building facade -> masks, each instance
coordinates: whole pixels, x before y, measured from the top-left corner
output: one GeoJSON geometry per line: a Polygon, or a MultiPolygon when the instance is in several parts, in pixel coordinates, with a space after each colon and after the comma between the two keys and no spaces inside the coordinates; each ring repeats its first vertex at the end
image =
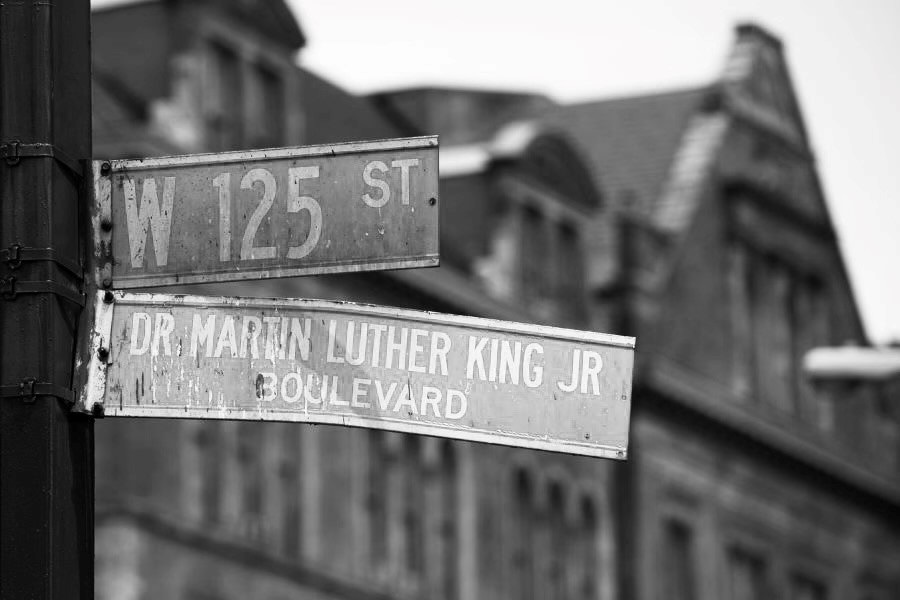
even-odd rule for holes
{"type": "Polygon", "coordinates": [[[427,87],[356,97],[295,64],[306,37],[281,1],[156,0],[107,9],[94,14],[94,155],[111,158],[441,134],[441,268],[190,287],[189,292],[350,300],[632,335],[638,337],[629,461],[618,462],[369,430],[292,424],[111,418],[97,423],[97,596],[106,599],[181,598],[189,600],[321,598],[474,600],[760,598],[886,600],[900,595],[900,422],[895,388],[853,384],[814,385],[801,374],[802,355],[815,346],[866,342],[780,42],[757,25],[740,26],[720,78],[699,88],[564,106],[540,95],[427,87]]]}

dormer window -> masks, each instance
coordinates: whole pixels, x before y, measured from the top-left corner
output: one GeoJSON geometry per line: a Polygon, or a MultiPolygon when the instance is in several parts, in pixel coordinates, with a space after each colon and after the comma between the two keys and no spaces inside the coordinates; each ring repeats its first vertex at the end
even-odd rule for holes
{"type": "Polygon", "coordinates": [[[546,238],[545,225],[544,219],[539,210],[533,206],[527,204],[522,211],[522,226],[520,240],[520,286],[522,297],[528,306],[539,309],[544,299],[544,293],[547,281],[546,260],[549,250],[546,238]]]}
{"type": "Polygon", "coordinates": [[[285,122],[285,88],[283,80],[277,70],[261,63],[257,68],[261,98],[260,105],[262,109],[258,124],[258,130],[252,145],[259,148],[283,146],[285,142],[284,138],[285,122]]]}
{"type": "Polygon", "coordinates": [[[243,122],[244,88],[240,56],[235,50],[221,42],[213,41],[210,45],[214,90],[213,97],[217,103],[208,116],[208,142],[211,149],[219,151],[237,149],[243,147],[243,122]]]}
{"type": "Polygon", "coordinates": [[[565,221],[557,225],[558,244],[556,256],[558,263],[556,270],[557,283],[556,288],[557,300],[560,316],[560,322],[565,325],[576,325],[583,321],[584,313],[584,300],[585,276],[584,259],[580,233],[578,229],[573,223],[565,221]]]}
{"type": "MultiPolygon", "coordinates": [[[[824,267],[798,257],[780,243],[790,235],[797,239],[796,225],[773,216],[754,192],[746,191],[733,198],[733,231],[728,268],[731,293],[733,350],[733,390],[738,397],[753,401],[765,410],[774,409],[776,413],[794,416],[813,427],[828,430],[832,421],[829,402],[813,390],[801,373],[803,355],[811,348],[828,344],[833,336],[829,288],[819,274],[824,267]]],[[[816,244],[815,238],[809,237],[805,244],[816,244]]]]}
{"type": "Polygon", "coordinates": [[[534,122],[516,122],[502,129],[489,142],[441,148],[442,185],[456,190],[453,213],[449,211],[442,232],[444,243],[452,252],[449,261],[471,272],[489,295],[525,309],[536,321],[574,327],[584,326],[587,314],[586,264],[584,240],[601,202],[589,172],[564,136],[544,132],[534,122]]]}
{"type": "Polygon", "coordinates": [[[286,142],[286,88],[284,75],[269,58],[260,57],[252,48],[249,50],[215,38],[210,43],[211,82],[212,92],[209,96],[212,103],[207,112],[207,142],[210,149],[216,151],[284,146],[286,142]]]}

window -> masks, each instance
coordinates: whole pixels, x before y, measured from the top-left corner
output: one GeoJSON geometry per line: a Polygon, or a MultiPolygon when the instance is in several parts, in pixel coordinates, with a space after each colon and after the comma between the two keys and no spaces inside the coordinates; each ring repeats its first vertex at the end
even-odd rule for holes
{"type": "Polygon", "coordinates": [[[533,565],[533,523],[534,517],[531,479],[525,469],[520,469],[515,474],[513,491],[513,522],[515,539],[513,543],[512,566],[511,597],[520,600],[532,600],[534,596],[533,565]]]}
{"type": "Polygon", "coordinates": [[[666,519],[663,526],[662,555],[662,578],[665,597],[674,600],[692,600],[695,596],[694,545],[693,533],[688,524],[676,519],[666,519]]]}
{"type": "Polygon", "coordinates": [[[581,502],[580,513],[581,522],[578,555],[582,563],[579,583],[578,598],[585,600],[593,600],[597,597],[598,579],[597,541],[598,527],[596,511],[593,501],[588,497],[583,497],[581,502]]]}
{"type": "Polygon", "coordinates": [[[252,543],[261,541],[263,534],[263,524],[262,515],[263,509],[262,470],[260,462],[262,447],[264,442],[262,424],[242,422],[238,424],[238,457],[241,507],[242,531],[252,543]]]}
{"type": "Polygon", "coordinates": [[[565,515],[565,501],[563,489],[559,483],[554,482],[550,485],[548,495],[550,540],[548,574],[548,580],[551,600],[564,600],[567,596],[566,586],[567,542],[565,515]]]}
{"type": "Polygon", "coordinates": [[[206,421],[200,423],[197,439],[198,449],[201,455],[201,489],[200,493],[204,520],[207,524],[218,524],[221,518],[221,496],[223,463],[221,422],[216,421],[206,421]]]}
{"type": "Polygon", "coordinates": [[[788,271],[774,257],[756,257],[751,263],[751,282],[749,287],[751,294],[752,326],[755,330],[754,345],[754,387],[757,392],[759,401],[786,410],[791,407],[793,386],[790,379],[797,373],[791,360],[791,332],[794,325],[790,319],[790,281],[788,271]]]}
{"type": "Polygon", "coordinates": [[[209,116],[208,131],[209,145],[216,150],[229,150],[241,148],[244,140],[243,131],[243,113],[244,99],[240,56],[232,49],[221,42],[211,42],[210,47],[211,60],[213,64],[214,92],[211,96],[218,104],[209,116]]]}
{"type": "Polygon", "coordinates": [[[369,462],[368,475],[368,496],[369,550],[371,563],[377,568],[386,565],[388,560],[387,519],[387,507],[389,458],[384,433],[378,430],[367,430],[369,447],[368,458],[369,462]]]}
{"type": "Polygon", "coordinates": [[[804,575],[795,574],[791,577],[790,586],[790,600],[827,600],[827,592],[824,584],[804,575]]]}
{"type": "Polygon", "coordinates": [[[732,352],[733,369],[732,386],[733,392],[740,397],[752,397],[755,391],[753,386],[756,369],[755,363],[753,313],[751,306],[750,254],[745,246],[738,242],[732,242],[729,249],[728,281],[731,292],[732,352]]]}
{"type": "Polygon", "coordinates": [[[421,575],[425,569],[425,555],[423,507],[425,503],[423,494],[424,488],[421,467],[420,437],[408,434],[404,437],[404,449],[403,454],[405,463],[404,476],[404,500],[405,500],[403,525],[404,529],[405,562],[407,570],[416,575],[421,575]]]}
{"type": "Polygon", "coordinates": [[[558,228],[559,244],[557,256],[557,287],[556,292],[563,323],[575,325],[579,324],[583,319],[584,268],[579,231],[571,223],[561,223],[558,228]]]}
{"type": "Polygon", "coordinates": [[[520,258],[522,262],[521,267],[522,278],[521,283],[523,298],[527,305],[533,306],[543,298],[547,275],[544,268],[548,250],[545,237],[544,222],[541,213],[534,207],[526,206],[523,211],[521,247],[520,258]]]}
{"type": "Polygon", "coordinates": [[[256,147],[269,147],[280,146],[284,144],[285,117],[285,92],[282,80],[278,73],[273,69],[260,64],[258,71],[262,100],[261,105],[262,113],[259,120],[259,129],[257,136],[252,145],[256,147]]]}
{"type": "Polygon", "coordinates": [[[728,554],[728,591],[730,600],[764,600],[768,598],[766,582],[766,564],[760,556],[741,548],[735,548],[728,554]]]}
{"type": "Polygon", "coordinates": [[[282,441],[284,450],[282,454],[283,458],[279,468],[280,484],[280,493],[283,500],[283,524],[282,547],[283,554],[290,559],[298,559],[301,554],[301,532],[302,524],[301,519],[302,507],[301,492],[299,484],[298,439],[291,428],[284,428],[282,441]]]}
{"type": "MultiPolygon", "coordinates": [[[[823,282],[813,278],[807,284],[808,293],[811,297],[806,319],[802,321],[804,329],[809,331],[808,336],[811,340],[805,349],[817,346],[827,346],[833,344],[831,308],[827,287],[823,282]]],[[[830,398],[826,395],[815,394],[812,390],[811,395],[811,402],[815,408],[815,418],[811,420],[822,430],[829,431],[834,428],[834,416],[833,405],[830,398]]]]}
{"type": "Polygon", "coordinates": [[[731,290],[733,367],[732,389],[740,396],[748,396],[784,412],[793,414],[806,422],[828,428],[830,408],[806,382],[801,371],[803,355],[812,347],[828,344],[830,339],[828,300],[824,286],[812,276],[803,273],[773,256],[756,251],[739,240],[731,244],[729,264],[729,286],[731,290]]]}
{"type": "Polygon", "coordinates": [[[444,600],[455,600],[458,596],[458,575],[459,555],[456,532],[457,512],[457,462],[452,442],[445,440],[441,442],[440,461],[440,493],[442,506],[440,528],[440,564],[442,568],[442,578],[440,585],[444,600]]]}

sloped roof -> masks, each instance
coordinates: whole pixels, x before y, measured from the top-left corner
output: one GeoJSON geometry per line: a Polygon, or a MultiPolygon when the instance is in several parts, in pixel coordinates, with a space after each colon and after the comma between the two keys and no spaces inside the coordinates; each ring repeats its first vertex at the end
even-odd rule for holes
{"type": "Polygon", "coordinates": [[[306,122],[305,143],[314,144],[333,143],[350,141],[380,139],[417,135],[416,132],[404,131],[387,120],[385,116],[375,108],[369,99],[351,94],[318,75],[299,66],[301,81],[301,94],[303,99],[306,122]]]}
{"type": "Polygon", "coordinates": [[[370,99],[383,114],[398,125],[415,131],[417,135],[440,134],[444,145],[470,144],[484,141],[492,137],[496,130],[511,122],[529,118],[533,115],[555,106],[554,102],[545,96],[535,93],[453,87],[441,87],[431,86],[385,91],[369,95],[370,99]]]}
{"type": "Polygon", "coordinates": [[[659,195],[690,118],[702,103],[708,88],[703,87],[670,92],[605,100],[562,106],[552,110],[542,116],[541,121],[567,132],[582,152],[589,165],[596,185],[607,202],[618,204],[624,201],[632,203],[635,209],[643,208],[649,215],[659,195]]]}
{"type": "MultiPolygon", "coordinates": [[[[223,8],[241,21],[252,24],[263,33],[276,39],[296,50],[306,45],[306,38],[298,21],[288,5],[284,0],[203,0],[209,4],[223,8]]],[[[92,14],[109,13],[129,9],[136,5],[162,4],[162,0],[127,0],[104,6],[92,7],[92,14]]]]}
{"type": "MultiPolygon", "coordinates": [[[[306,44],[306,39],[298,21],[284,0],[225,0],[226,7],[238,18],[256,25],[261,31],[281,41],[293,49],[299,49],[306,44]]],[[[214,0],[219,4],[223,0],[214,0]]]]}
{"type": "Polygon", "coordinates": [[[645,207],[649,213],[661,190],[690,118],[702,103],[709,87],[698,87],[684,90],[565,105],[560,105],[543,96],[533,94],[447,88],[419,88],[384,92],[372,96],[375,107],[396,125],[409,124],[414,130],[411,134],[440,133],[443,146],[459,144],[482,145],[490,143],[499,130],[515,121],[531,122],[542,130],[559,132],[572,141],[590,170],[596,187],[607,203],[618,204],[630,198],[635,205],[645,207]],[[430,125],[439,129],[425,131],[430,125]]]}
{"type": "Polygon", "coordinates": [[[92,79],[92,127],[93,153],[95,157],[107,159],[165,155],[178,153],[179,149],[176,145],[149,131],[145,119],[147,107],[131,95],[123,92],[112,82],[96,75],[92,79]]]}

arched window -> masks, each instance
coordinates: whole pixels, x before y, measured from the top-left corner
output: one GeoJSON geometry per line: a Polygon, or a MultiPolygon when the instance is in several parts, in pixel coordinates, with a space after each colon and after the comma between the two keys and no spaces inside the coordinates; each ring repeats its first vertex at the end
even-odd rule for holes
{"type": "Polygon", "coordinates": [[[513,514],[514,536],[512,552],[512,579],[511,583],[512,597],[518,600],[532,600],[534,596],[534,576],[533,572],[534,558],[533,538],[534,534],[533,522],[535,517],[534,512],[533,485],[530,477],[526,470],[520,468],[515,475],[513,485],[513,514]]]}

